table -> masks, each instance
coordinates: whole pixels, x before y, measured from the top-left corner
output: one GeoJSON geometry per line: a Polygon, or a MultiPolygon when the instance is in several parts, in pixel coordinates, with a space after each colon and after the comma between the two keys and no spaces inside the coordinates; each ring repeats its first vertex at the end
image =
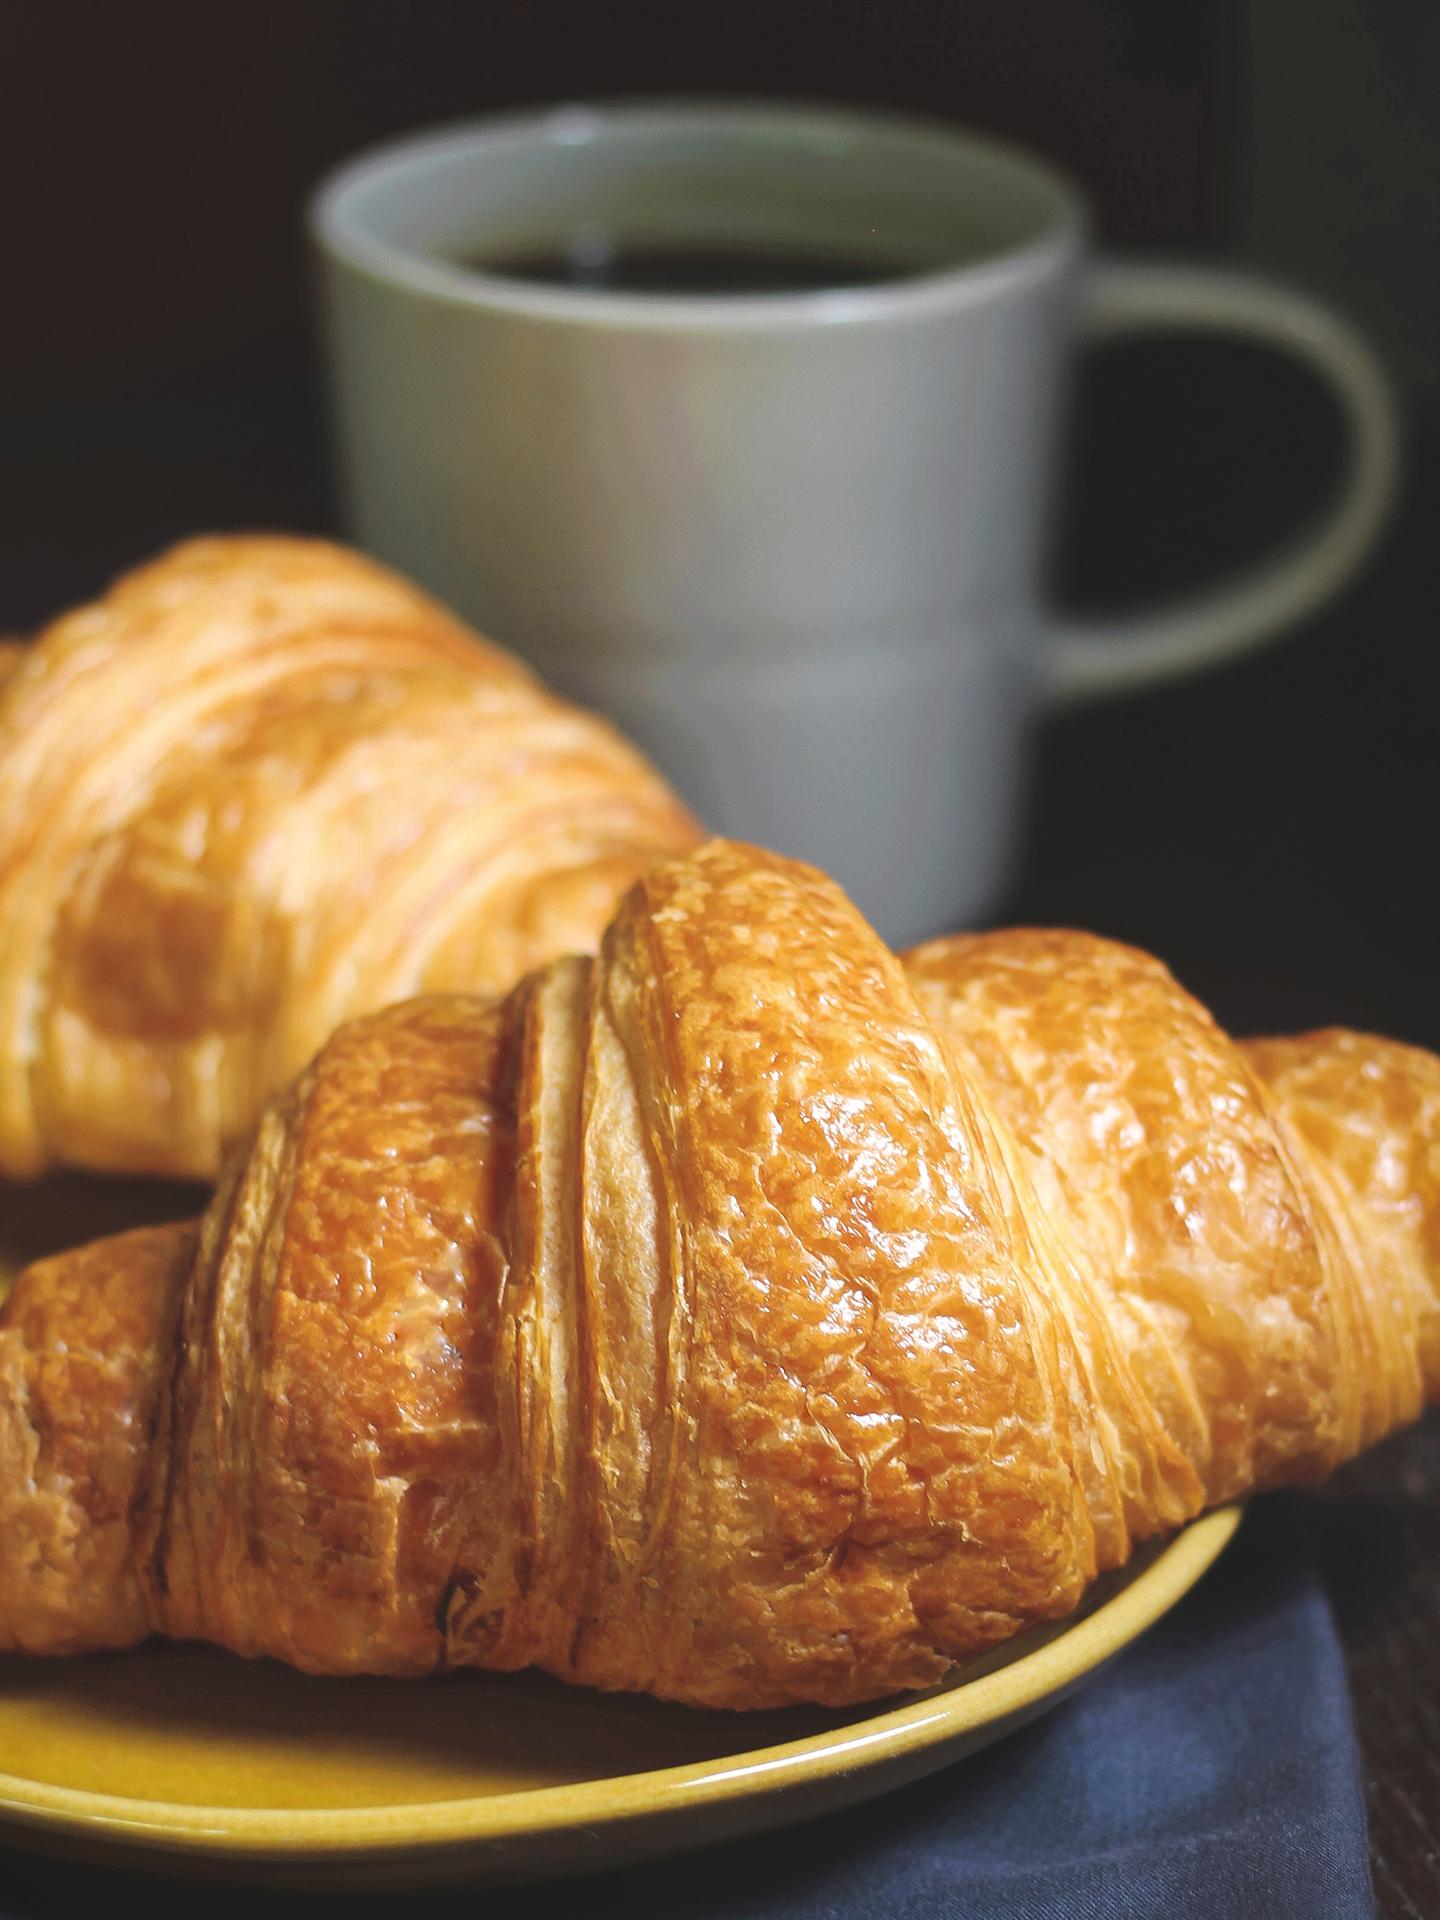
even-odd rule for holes
{"type": "Polygon", "coordinates": [[[1363,1757],[1374,1876],[1379,1910],[1389,1920],[1427,1920],[1440,1911],[1440,1419],[1432,1414],[1419,1429],[1395,1439],[1346,1470],[1325,1498],[1334,1508],[1334,1549],[1325,1570],[1344,1636],[1363,1757]]]}

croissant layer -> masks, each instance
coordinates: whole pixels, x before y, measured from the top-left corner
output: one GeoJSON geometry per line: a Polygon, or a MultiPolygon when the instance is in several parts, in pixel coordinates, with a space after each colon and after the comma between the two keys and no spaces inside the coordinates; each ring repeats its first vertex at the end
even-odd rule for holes
{"type": "Polygon", "coordinates": [[[627,896],[596,958],[554,961],[503,998],[428,995],[343,1025],[266,1113],[199,1226],[124,1236],[30,1268],[0,1320],[0,1645],[40,1654],[126,1644],[157,1630],[336,1674],[536,1665],[566,1679],[715,1707],[853,1702],[938,1680],[952,1663],[1071,1608],[1089,1581],[1143,1539],[1252,1488],[1314,1479],[1440,1394],[1440,1060],[1396,1043],[1336,1032],[1236,1047],[1155,960],[1088,935],[1027,930],[937,941],[897,960],[828,880],[795,862],[722,841],[648,871],[627,896]]]}
{"type": "Polygon", "coordinates": [[[428,989],[505,990],[528,969],[569,950],[592,950],[622,893],[651,860],[693,846],[698,829],[655,772],[602,721],[556,700],[520,665],[383,568],[322,542],[266,536],[194,540],[118,582],[102,601],[61,618],[29,649],[0,657],[0,1172],[30,1174],[59,1159],[111,1169],[209,1176],[264,1103],[345,1018],[428,989]]]}

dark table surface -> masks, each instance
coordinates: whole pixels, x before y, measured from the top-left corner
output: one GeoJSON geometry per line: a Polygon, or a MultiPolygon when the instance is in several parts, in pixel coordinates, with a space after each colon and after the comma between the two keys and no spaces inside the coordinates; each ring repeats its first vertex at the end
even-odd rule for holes
{"type": "MultiPolygon", "coordinates": [[[[1436,858],[1440,842],[1440,649],[1435,645],[1435,526],[1440,523],[1440,427],[1416,425],[1407,497],[1381,555],[1347,596],[1282,646],[1201,680],[1044,724],[1034,739],[1035,771],[1023,868],[994,918],[1084,925],[1153,948],[1237,1034],[1350,1023],[1440,1049],[1436,858]]],[[[327,530],[333,522],[315,383],[298,370],[219,382],[184,393],[55,392],[8,404],[0,477],[11,541],[0,627],[20,632],[99,587],[107,576],[188,531],[252,526],[327,530]]],[[[1333,467],[1336,424],[1303,381],[1264,359],[1217,351],[1176,378],[1174,361],[1135,349],[1114,365],[1095,363],[1080,392],[1081,484],[1060,541],[1059,590],[1092,607],[1134,600],[1260,549],[1279,528],[1318,505],[1333,467]]],[[[1323,1494],[1324,1569],[1347,1648],[1364,1760],[1378,1909],[1396,1920],[1440,1914],[1440,1419],[1434,1417],[1344,1471],[1323,1494]]]]}

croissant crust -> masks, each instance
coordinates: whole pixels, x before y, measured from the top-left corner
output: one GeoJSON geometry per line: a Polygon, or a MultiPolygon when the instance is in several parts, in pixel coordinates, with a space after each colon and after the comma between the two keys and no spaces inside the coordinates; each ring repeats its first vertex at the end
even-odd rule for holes
{"type": "Polygon", "coordinates": [[[823,876],[779,857],[718,841],[650,871],[629,893],[596,958],[555,961],[502,999],[429,995],[344,1025],[265,1115],[200,1226],[135,1234],[31,1267],[0,1320],[0,1645],[45,1654],[124,1644],[157,1630],[334,1673],[538,1665],[566,1679],[725,1707],[855,1701],[938,1680],[952,1663],[1065,1610],[1136,1542],[1253,1488],[1314,1479],[1437,1396],[1440,1375],[1440,1060],[1395,1043],[1338,1031],[1236,1047],[1154,959],[1087,934],[1022,930],[937,941],[897,960],[823,876]]]}
{"type": "Polygon", "coordinates": [[[226,1147],[345,1017],[430,989],[504,990],[528,969],[566,951],[592,951],[621,893],[652,859],[694,846],[699,830],[654,771],[606,723],[549,695],[521,665],[383,568],[320,541],[236,536],[191,541],[122,580],[99,602],[61,618],[26,652],[0,652],[0,1173],[33,1174],[57,1159],[120,1170],[213,1176],[226,1147]]]}

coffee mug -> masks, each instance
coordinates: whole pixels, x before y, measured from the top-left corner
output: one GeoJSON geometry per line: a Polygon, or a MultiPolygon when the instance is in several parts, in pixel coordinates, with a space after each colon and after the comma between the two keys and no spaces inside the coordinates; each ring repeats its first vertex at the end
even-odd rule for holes
{"type": "Polygon", "coordinates": [[[1083,199],[1051,166],[985,137],[898,118],[787,106],[702,104],[567,108],[431,132],[356,160],[323,184],[312,207],[344,498],[354,536],[533,662],[553,684],[612,715],[717,829],[804,857],[835,874],[893,942],[976,918],[994,901],[1012,855],[1028,720],[1043,702],[1076,701],[1191,670],[1267,640],[1333,593],[1369,548],[1394,491],[1398,439],[1386,380],[1366,344],[1332,312],[1292,292],[1224,268],[1089,262],[1083,199]],[[1066,367],[1078,337],[1207,330],[1261,339],[1303,361],[1331,387],[1349,423],[1348,475],[1326,522],[1245,576],[1144,617],[1080,628],[1045,605],[1040,583],[1066,367]],[[649,290],[558,284],[542,263],[589,248],[677,266],[649,290]],[[768,259],[764,291],[687,280],[695,256],[768,259]]]}

